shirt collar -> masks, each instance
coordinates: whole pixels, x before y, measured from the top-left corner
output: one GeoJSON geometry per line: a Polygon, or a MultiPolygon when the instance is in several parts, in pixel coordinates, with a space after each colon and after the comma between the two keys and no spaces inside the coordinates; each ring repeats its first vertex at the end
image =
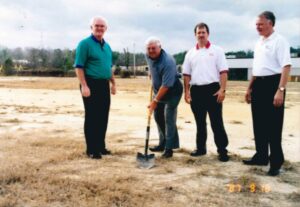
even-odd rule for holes
{"type": "Polygon", "coordinates": [[[263,35],[261,38],[261,41],[268,41],[274,39],[276,35],[275,30],[270,36],[264,39],[263,35]]]}
{"type": "Polygon", "coordinates": [[[91,38],[96,42],[101,44],[102,47],[105,43],[105,41],[103,38],[102,41],[100,41],[92,34],[91,33],[91,38]]]}
{"type": "MultiPolygon", "coordinates": [[[[205,46],[206,49],[210,48],[211,44],[209,40],[205,46]]],[[[200,48],[199,44],[197,43],[196,45],[196,49],[199,50],[200,48]]]]}

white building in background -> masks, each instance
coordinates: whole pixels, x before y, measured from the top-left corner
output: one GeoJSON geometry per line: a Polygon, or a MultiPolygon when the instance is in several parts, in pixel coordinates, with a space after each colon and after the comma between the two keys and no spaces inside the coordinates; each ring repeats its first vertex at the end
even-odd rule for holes
{"type": "MultiPolygon", "coordinates": [[[[232,71],[231,70],[241,70],[238,72],[244,73],[247,75],[247,79],[249,80],[251,78],[252,72],[253,59],[235,59],[227,58],[227,60],[229,68],[231,72],[229,73],[237,72],[239,71],[232,71]]],[[[290,80],[293,81],[300,81],[300,58],[298,57],[296,58],[291,58],[292,62],[292,67],[290,75],[291,76],[290,80]]]]}

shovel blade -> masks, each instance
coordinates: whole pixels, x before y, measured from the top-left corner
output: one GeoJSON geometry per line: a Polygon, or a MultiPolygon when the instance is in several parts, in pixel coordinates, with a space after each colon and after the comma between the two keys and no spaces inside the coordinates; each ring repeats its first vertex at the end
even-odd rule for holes
{"type": "Polygon", "coordinates": [[[137,166],[140,168],[150,169],[151,168],[155,166],[155,156],[156,155],[152,154],[147,155],[147,156],[141,153],[137,153],[137,159],[136,157],[137,162],[137,166]]]}

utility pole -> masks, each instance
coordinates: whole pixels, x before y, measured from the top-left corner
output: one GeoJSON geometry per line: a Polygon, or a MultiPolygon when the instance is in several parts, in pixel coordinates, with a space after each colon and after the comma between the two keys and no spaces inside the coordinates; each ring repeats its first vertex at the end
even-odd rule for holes
{"type": "Polygon", "coordinates": [[[43,31],[41,31],[40,38],[40,49],[44,49],[44,44],[43,31]]]}
{"type": "Polygon", "coordinates": [[[136,78],[136,66],[135,53],[135,43],[133,43],[133,66],[134,74],[134,78],[136,78]]]}

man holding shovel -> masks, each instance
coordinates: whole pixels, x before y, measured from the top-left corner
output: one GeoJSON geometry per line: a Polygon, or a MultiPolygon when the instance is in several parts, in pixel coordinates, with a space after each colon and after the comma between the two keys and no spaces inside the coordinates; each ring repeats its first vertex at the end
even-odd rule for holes
{"type": "Polygon", "coordinates": [[[176,64],[174,58],[168,54],[161,48],[161,44],[159,39],[155,37],[151,37],[146,40],[146,60],[150,69],[150,73],[152,82],[152,86],[154,91],[154,97],[152,101],[148,107],[151,114],[154,110],[154,117],[157,124],[159,135],[159,145],[149,148],[153,152],[164,152],[162,155],[163,158],[169,158],[173,156],[173,149],[179,148],[179,139],[178,132],[176,124],[177,116],[177,107],[180,101],[183,91],[183,87],[179,79],[180,76],[177,72],[176,64]]]}

